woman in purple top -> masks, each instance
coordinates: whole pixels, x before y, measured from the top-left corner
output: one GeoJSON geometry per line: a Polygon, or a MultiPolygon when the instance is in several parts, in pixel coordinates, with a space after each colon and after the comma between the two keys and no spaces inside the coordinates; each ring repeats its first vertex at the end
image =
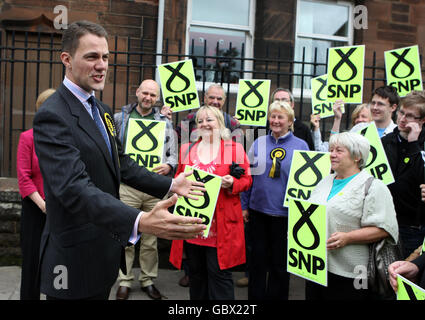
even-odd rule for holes
{"type": "Polygon", "coordinates": [[[283,207],[284,197],[294,150],[309,150],[307,143],[293,135],[294,111],[287,102],[274,101],[270,106],[268,119],[270,124],[271,134],[257,138],[249,150],[248,156],[252,165],[251,173],[253,181],[252,187],[241,195],[242,207],[245,221],[249,223],[249,234],[251,246],[250,262],[248,267],[249,273],[248,299],[261,300],[265,299],[282,300],[288,300],[289,275],[286,271],[288,214],[288,209],[283,207]]]}

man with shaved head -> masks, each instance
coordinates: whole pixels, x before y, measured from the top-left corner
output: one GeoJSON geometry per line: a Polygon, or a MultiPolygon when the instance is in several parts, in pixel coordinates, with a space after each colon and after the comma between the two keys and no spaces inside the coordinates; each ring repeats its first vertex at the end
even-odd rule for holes
{"type": "MultiPolygon", "coordinates": [[[[147,79],[142,82],[136,91],[137,103],[133,103],[123,106],[121,112],[115,113],[114,118],[117,128],[117,134],[125,149],[127,137],[129,119],[141,119],[161,121],[166,121],[166,126],[165,145],[163,159],[163,163],[152,169],[157,173],[163,175],[173,176],[178,162],[176,145],[173,130],[172,123],[154,107],[159,98],[160,90],[158,83],[151,79],[147,79]]],[[[158,271],[158,260],[157,237],[146,233],[141,235],[139,252],[140,274],[139,279],[142,290],[152,299],[161,299],[161,294],[158,289],[154,286],[153,280],[157,277],[158,271]]],[[[135,189],[122,183],[120,187],[120,199],[128,205],[146,211],[150,211],[160,199],[158,199],[135,189]]],[[[125,275],[120,269],[118,279],[120,282],[116,295],[116,300],[127,300],[129,295],[132,281],[134,277],[132,273],[132,269],[135,253],[135,246],[130,246],[125,249],[127,272],[125,275]]]]}

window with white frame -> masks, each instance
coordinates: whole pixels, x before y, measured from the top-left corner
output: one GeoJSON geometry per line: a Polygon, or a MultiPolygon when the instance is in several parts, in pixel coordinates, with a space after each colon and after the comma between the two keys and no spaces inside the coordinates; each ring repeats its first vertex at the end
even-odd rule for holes
{"type": "Polygon", "coordinates": [[[249,73],[243,73],[244,69],[252,70],[251,66],[253,62],[244,60],[253,56],[253,42],[255,10],[255,0],[189,0],[188,3],[186,54],[192,56],[195,72],[195,77],[200,85],[203,81],[210,83],[214,82],[221,83],[238,83],[240,78],[250,77],[249,73]]]}
{"type": "MultiPolygon", "coordinates": [[[[310,81],[312,77],[325,74],[326,70],[326,65],[314,65],[313,62],[325,64],[327,61],[327,49],[331,47],[347,46],[352,44],[353,32],[353,3],[345,1],[322,1],[298,0],[297,7],[295,50],[294,57],[295,61],[299,62],[303,61],[303,54],[305,62],[310,62],[313,64],[304,64],[296,63],[294,66],[294,94],[298,96],[302,85],[304,89],[310,89],[310,81]],[[303,77],[303,84],[301,76],[297,75],[302,73],[305,75],[313,75],[303,77]]],[[[309,90],[306,91],[308,96],[309,90]]]]}

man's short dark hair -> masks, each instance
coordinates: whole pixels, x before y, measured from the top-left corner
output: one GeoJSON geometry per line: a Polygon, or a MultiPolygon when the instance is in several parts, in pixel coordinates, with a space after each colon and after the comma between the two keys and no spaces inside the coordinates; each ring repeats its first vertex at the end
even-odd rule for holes
{"type": "Polygon", "coordinates": [[[79,43],[79,39],[83,36],[87,34],[93,34],[99,37],[103,37],[107,39],[108,35],[105,29],[101,26],[95,23],[88,21],[83,20],[81,21],[77,21],[70,24],[67,29],[64,30],[62,37],[62,52],[68,52],[72,56],[73,56],[78,47],[79,43]]]}
{"type": "Polygon", "coordinates": [[[400,102],[400,98],[397,91],[395,87],[389,86],[382,86],[375,89],[372,94],[372,99],[375,94],[381,97],[381,98],[388,99],[391,106],[395,104],[398,108],[400,102]]]}

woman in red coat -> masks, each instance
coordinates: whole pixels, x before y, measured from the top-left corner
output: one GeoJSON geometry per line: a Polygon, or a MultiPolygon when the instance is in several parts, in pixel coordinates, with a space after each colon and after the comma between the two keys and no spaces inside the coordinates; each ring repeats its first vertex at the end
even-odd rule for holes
{"type": "Polygon", "coordinates": [[[246,262],[245,243],[243,219],[239,193],[247,190],[251,186],[252,180],[250,174],[249,162],[242,145],[231,140],[230,133],[225,127],[222,113],[219,109],[209,106],[205,106],[198,109],[196,121],[200,136],[199,140],[192,144],[185,144],[181,147],[179,164],[176,174],[184,171],[186,165],[221,176],[222,176],[222,183],[209,234],[207,238],[200,238],[189,240],[175,240],[172,244],[170,256],[170,262],[180,270],[184,245],[189,264],[190,276],[190,300],[234,300],[234,291],[232,274],[228,269],[246,262]],[[238,163],[239,168],[231,172],[232,162],[238,163]],[[243,172],[240,176],[233,173],[236,171],[243,172]]]}
{"type": "MultiPolygon", "coordinates": [[[[20,293],[20,300],[40,300],[40,287],[36,277],[39,258],[39,251],[41,236],[44,226],[46,218],[45,196],[43,186],[43,181],[34,147],[33,128],[21,133],[18,145],[17,156],[17,174],[19,190],[22,198],[22,204],[21,223],[20,238],[22,254],[21,282],[20,293]]],[[[40,94],[36,102],[36,111],[40,107],[43,102],[56,90],[52,89],[47,89],[40,94]]]]}

